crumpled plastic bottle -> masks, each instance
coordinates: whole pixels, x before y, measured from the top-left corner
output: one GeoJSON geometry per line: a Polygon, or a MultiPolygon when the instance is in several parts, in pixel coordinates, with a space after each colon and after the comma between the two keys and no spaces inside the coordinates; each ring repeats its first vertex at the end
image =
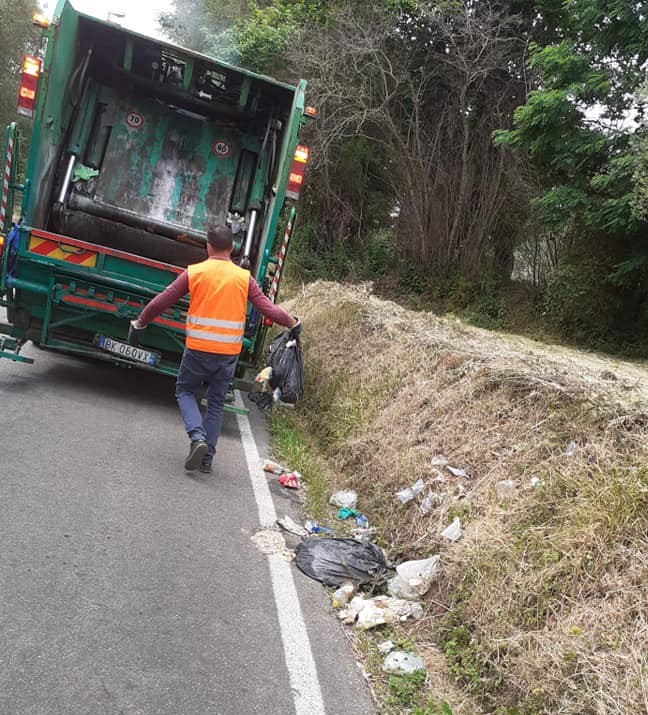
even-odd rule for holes
{"type": "Polygon", "coordinates": [[[331,599],[333,608],[340,608],[348,603],[349,599],[353,596],[356,586],[350,581],[346,581],[333,593],[331,599]]]}

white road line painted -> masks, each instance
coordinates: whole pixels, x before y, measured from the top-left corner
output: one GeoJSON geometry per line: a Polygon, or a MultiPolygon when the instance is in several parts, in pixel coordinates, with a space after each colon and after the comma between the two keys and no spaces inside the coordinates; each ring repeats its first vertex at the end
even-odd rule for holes
{"type": "MultiPolygon", "coordinates": [[[[296,715],[326,715],[315,663],[295,585],[290,564],[278,555],[268,555],[273,590],[288,673],[294,700],[296,715]]],[[[273,526],[278,519],[266,477],[262,469],[261,461],[247,415],[237,414],[237,419],[261,525],[265,527],[273,526]]],[[[237,391],[235,404],[239,407],[245,407],[240,395],[237,391]]]]}

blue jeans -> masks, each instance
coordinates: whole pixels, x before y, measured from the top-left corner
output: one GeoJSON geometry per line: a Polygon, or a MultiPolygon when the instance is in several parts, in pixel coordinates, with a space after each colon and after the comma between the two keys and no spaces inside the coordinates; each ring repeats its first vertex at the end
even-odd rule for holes
{"type": "Polygon", "coordinates": [[[188,436],[192,440],[205,440],[208,445],[207,457],[212,460],[222,425],[224,400],[230,382],[234,375],[239,355],[226,355],[193,350],[185,348],[176,383],[176,397],[188,436]],[[206,412],[203,420],[197,398],[196,393],[204,382],[208,383],[206,412]]]}

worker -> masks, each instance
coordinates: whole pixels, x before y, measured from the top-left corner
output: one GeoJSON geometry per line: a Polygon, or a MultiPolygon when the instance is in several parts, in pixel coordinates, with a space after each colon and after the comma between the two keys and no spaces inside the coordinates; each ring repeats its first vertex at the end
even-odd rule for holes
{"type": "Polygon", "coordinates": [[[239,354],[242,347],[248,301],[263,315],[278,324],[291,329],[295,338],[301,331],[300,321],[270,301],[247,270],[240,268],[231,261],[233,246],[233,235],[226,226],[217,226],[207,232],[207,260],[191,265],[172,283],[146,305],[137,319],[131,321],[128,340],[131,345],[138,345],[141,333],[152,320],[189,293],[190,300],[185,332],[185,347],[176,383],[176,397],[190,443],[189,452],[184,465],[186,470],[210,473],[222,422],[224,402],[228,387],[234,375],[239,354]],[[207,383],[207,407],[203,420],[197,398],[197,392],[203,383],[207,383]]]}

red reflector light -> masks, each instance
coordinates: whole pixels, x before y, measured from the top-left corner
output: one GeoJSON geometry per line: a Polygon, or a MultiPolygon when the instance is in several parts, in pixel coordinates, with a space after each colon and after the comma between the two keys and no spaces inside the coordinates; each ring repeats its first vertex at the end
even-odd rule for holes
{"type": "Polygon", "coordinates": [[[17,113],[27,117],[32,117],[35,108],[38,83],[38,79],[41,73],[41,59],[26,54],[23,59],[21,81],[19,89],[17,113]]]}
{"type": "Polygon", "coordinates": [[[273,321],[270,319],[266,317],[265,319],[264,317],[263,323],[264,327],[272,327],[273,325],[273,321]]]}
{"type": "Polygon", "coordinates": [[[289,173],[286,192],[286,197],[296,200],[299,198],[303,182],[305,172],[306,164],[309,158],[310,151],[308,147],[303,145],[298,145],[295,150],[293,161],[289,173]]]}

